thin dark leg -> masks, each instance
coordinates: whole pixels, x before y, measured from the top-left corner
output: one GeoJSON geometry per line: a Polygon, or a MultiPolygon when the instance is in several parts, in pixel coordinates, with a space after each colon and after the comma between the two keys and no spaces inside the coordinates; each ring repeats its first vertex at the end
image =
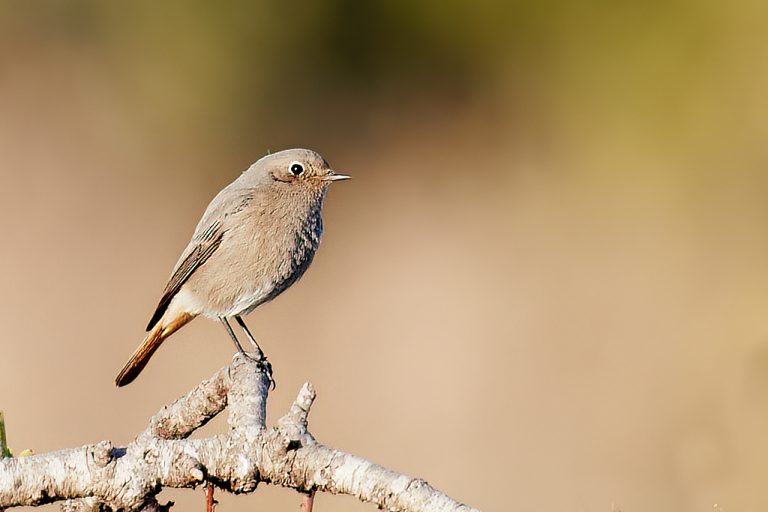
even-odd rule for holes
{"type": "Polygon", "coordinates": [[[219,317],[224,326],[235,345],[239,353],[250,360],[259,361],[263,360],[263,354],[261,354],[262,357],[253,356],[244,350],[233,330],[226,317],[219,317]]]}
{"type": "Polygon", "coordinates": [[[236,320],[246,334],[250,342],[254,345],[256,353],[255,355],[247,352],[243,349],[239,341],[226,317],[219,317],[236,346],[238,351],[245,357],[258,363],[262,367],[269,378],[272,390],[276,389],[276,384],[274,379],[271,365],[260,348],[240,316],[235,316],[236,320]]]}
{"type": "Polygon", "coordinates": [[[246,336],[252,345],[255,349],[257,356],[263,359],[266,359],[262,350],[257,342],[249,330],[247,326],[244,321],[240,315],[237,315],[234,317],[238,324],[244,332],[246,336]]]}

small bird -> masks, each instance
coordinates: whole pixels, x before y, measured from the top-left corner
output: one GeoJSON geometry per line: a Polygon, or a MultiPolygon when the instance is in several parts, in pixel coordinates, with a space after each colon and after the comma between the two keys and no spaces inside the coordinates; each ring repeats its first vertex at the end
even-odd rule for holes
{"type": "Polygon", "coordinates": [[[123,386],[133,381],[165,339],[199,315],[220,320],[240,353],[266,365],[271,377],[271,371],[260,347],[248,329],[242,317],[260,305],[275,298],[298,280],[308,268],[318,247],[323,229],[322,208],[330,183],[351,178],[334,171],[320,154],[306,149],[290,149],[267,155],[254,163],[212,200],[196,228],[191,240],[179,259],[147,328],[148,334],[117,376],[115,385],[123,386]],[[255,350],[253,355],[244,350],[230,323],[231,318],[235,320],[255,350]]]}

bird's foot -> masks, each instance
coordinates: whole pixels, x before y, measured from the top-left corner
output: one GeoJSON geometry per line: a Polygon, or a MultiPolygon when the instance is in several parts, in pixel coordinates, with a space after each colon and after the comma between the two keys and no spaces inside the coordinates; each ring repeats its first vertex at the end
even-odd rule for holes
{"type": "Polygon", "coordinates": [[[273,377],[273,373],[272,366],[264,354],[260,352],[256,354],[253,354],[242,350],[241,354],[247,359],[256,363],[257,366],[260,371],[266,374],[269,379],[270,383],[270,390],[276,390],[276,385],[275,381],[273,377]]]}
{"type": "Polygon", "coordinates": [[[274,391],[276,388],[276,383],[273,377],[273,372],[271,363],[265,357],[257,363],[260,369],[266,374],[269,379],[270,383],[270,391],[274,391]]]}

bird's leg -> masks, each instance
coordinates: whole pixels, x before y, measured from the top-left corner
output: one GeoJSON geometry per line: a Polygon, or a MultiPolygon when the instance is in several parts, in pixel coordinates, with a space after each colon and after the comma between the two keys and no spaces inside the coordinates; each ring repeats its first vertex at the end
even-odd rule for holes
{"type": "Polygon", "coordinates": [[[258,362],[262,359],[254,356],[245,351],[239,341],[233,330],[226,317],[219,317],[225,328],[235,345],[238,352],[248,359],[258,362]]]}
{"type": "Polygon", "coordinates": [[[276,389],[276,384],[273,377],[271,364],[270,364],[259,345],[251,333],[240,315],[235,315],[235,319],[256,351],[256,356],[261,364],[262,364],[266,372],[269,377],[272,390],[276,389]]]}
{"type": "Polygon", "coordinates": [[[255,349],[257,355],[260,359],[267,360],[262,350],[257,342],[249,330],[247,326],[244,321],[240,315],[236,315],[235,318],[238,324],[244,332],[249,341],[255,349]]]}
{"type": "Polygon", "coordinates": [[[270,385],[273,390],[277,387],[274,379],[271,365],[264,355],[262,351],[249,332],[242,319],[238,316],[235,317],[251,342],[255,345],[256,351],[255,355],[244,350],[233,330],[227,318],[223,316],[219,318],[233,341],[239,353],[248,359],[257,363],[262,370],[266,373],[270,381],[270,385]]]}

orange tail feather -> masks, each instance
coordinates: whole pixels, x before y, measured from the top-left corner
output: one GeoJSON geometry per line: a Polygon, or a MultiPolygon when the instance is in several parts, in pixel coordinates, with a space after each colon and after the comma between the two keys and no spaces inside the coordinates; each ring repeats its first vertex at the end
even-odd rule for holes
{"type": "Polygon", "coordinates": [[[158,322],[155,326],[147,335],[143,342],[136,350],[125,365],[116,378],[115,382],[118,387],[124,386],[132,382],[144,368],[153,354],[160,346],[164,340],[194,318],[195,316],[188,313],[183,313],[166,324],[162,322],[158,322]]]}

